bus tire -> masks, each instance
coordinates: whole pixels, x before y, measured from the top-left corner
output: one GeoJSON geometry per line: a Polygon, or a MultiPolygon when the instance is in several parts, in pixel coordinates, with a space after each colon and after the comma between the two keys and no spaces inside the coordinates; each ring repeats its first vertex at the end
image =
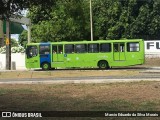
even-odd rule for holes
{"type": "Polygon", "coordinates": [[[102,60],[98,62],[98,67],[101,69],[109,69],[109,65],[107,61],[103,60],[102,60]]]}
{"type": "Polygon", "coordinates": [[[51,67],[49,63],[48,62],[44,62],[43,64],[42,62],[41,68],[42,66],[42,70],[49,70],[51,67]]]}

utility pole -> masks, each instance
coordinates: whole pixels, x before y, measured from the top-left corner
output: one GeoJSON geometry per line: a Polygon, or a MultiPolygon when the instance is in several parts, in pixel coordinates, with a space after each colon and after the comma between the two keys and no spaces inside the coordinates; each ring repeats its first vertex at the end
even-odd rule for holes
{"type": "Polygon", "coordinates": [[[10,32],[10,22],[8,18],[6,21],[6,70],[11,70],[11,45],[10,32]]]}
{"type": "Polygon", "coordinates": [[[4,45],[4,40],[3,27],[3,22],[4,21],[0,20],[0,47],[3,47],[4,45]]]}
{"type": "MultiPolygon", "coordinates": [[[[6,18],[6,70],[11,70],[11,45],[10,32],[10,22],[9,18],[6,18]]],[[[5,0],[2,2],[5,2],[5,6],[8,7],[7,5],[9,1],[10,0],[5,0]]],[[[10,8],[10,3],[9,6],[10,8]]]]}
{"type": "Polygon", "coordinates": [[[31,41],[31,23],[29,19],[28,31],[28,43],[32,42],[31,41]]]}
{"type": "Polygon", "coordinates": [[[91,41],[93,41],[93,26],[92,13],[92,0],[90,0],[90,22],[91,34],[91,41]]]}

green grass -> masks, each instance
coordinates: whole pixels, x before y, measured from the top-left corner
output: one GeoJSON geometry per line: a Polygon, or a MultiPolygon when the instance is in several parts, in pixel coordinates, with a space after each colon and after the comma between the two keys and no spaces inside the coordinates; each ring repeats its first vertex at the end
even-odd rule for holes
{"type": "MultiPolygon", "coordinates": [[[[43,84],[33,85],[0,85],[0,107],[1,111],[31,111],[71,111],[160,111],[160,96],[158,91],[160,90],[159,82],[135,82],[133,83],[123,83],[101,84],[59,84],[47,85],[43,84]],[[155,84],[157,87],[155,88],[155,84]]],[[[52,120],[52,119],[57,120],[62,120],[66,119],[68,120],[72,119],[79,120],[101,120],[105,119],[110,120],[117,120],[117,117],[105,118],[42,118],[43,120],[47,119],[52,120]]],[[[119,120],[148,120],[152,119],[156,120],[158,118],[130,118],[124,117],[119,118],[119,120]]]]}
{"type": "Polygon", "coordinates": [[[136,75],[140,73],[137,71],[118,70],[117,69],[115,73],[114,69],[113,71],[107,71],[103,70],[105,71],[89,70],[60,70],[58,71],[54,70],[52,71],[14,71],[0,72],[0,80],[3,79],[15,79],[20,78],[18,79],[23,78],[52,78],[69,77],[78,77],[95,76],[117,76],[136,75]]]}
{"type": "Polygon", "coordinates": [[[5,89],[0,89],[0,96],[8,93],[10,91],[5,89]]]}

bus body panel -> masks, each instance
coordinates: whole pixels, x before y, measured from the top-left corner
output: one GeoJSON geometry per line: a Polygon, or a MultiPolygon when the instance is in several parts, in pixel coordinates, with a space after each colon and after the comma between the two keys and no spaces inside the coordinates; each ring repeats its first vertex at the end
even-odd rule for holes
{"type": "Polygon", "coordinates": [[[41,44],[37,43],[31,43],[27,45],[27,47],[32,46],[37,46],[39,51],[36,56],[33,56],[33,58],[30,58],[26,57],[26,67],[29,68],[39,68],[43,62],[47,62],[51,64],[51,68],[60,68],[85,67],[98,67],[99,60],[100,61],[106,61],[110,67],[127,66],[142,64],[143,64],[145,59],[144,56],[144,42],[141,38],[136,40],[107,40],[91,41],[87,41],[67,42],[63,42],[45,43],[41,44]],[[80,53],[76,52],[76,48],[80,47],[81,46],[86,46],[88,52],[80,53]],[[74,49],[75,51],[68,53],[67,54],[67,50],[66,45],[70,46],[74,45],[74,49]],[[89,52],[90,46],[92,50],[92,47],[97,46],[95,45],[99,45],[98,52],[94,53],[94,50],[89,52]],[[102,48],[105,49],[102,45],[111,46],[111,48],[107,48],[109,52],[105,52],[101,51],[102,48]],[[46,51],[44,52],[42,47],[46,47],[46,51]],[[48,48],[45,46],[49,46],[48,48]]]}
{"type": "Polygon", "coordinates": [[[39,46],[40,62],[40,67],[43,63],[47,63],[51,64],[51,48],[50,43],[41,43],[39,46]]]}
{"type": "Polygon", "coordinates": [[[39,44],[33,44],[35,45],[30,44],[32,45],[27,45],[26,53],[29,54],[25,56],[25,60],[26,68],[30,69],[31,68],[40,68],[40,59],[38,58],[40,58],[38,53],[39,49],[38,45],[39,47],[39,44]]]}
{"type": "Polygon", "coordinates": [[[37,57],[30,58],[26,60],[26,68],[30,69],[33,68],[40,68],[40,63],[39,56],[35,56],[37,57]]]}

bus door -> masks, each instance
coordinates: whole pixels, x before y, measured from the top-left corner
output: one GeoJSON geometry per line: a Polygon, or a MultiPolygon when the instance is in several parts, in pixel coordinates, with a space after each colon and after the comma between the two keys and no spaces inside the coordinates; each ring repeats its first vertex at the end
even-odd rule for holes
{"type": "Polygon", "coordinates": [[[63,62],[64,60],[63,49],[63,45],[53,45],[52,48],[52,53],[53,55],[52,62],[63,62]]]}
{"type": "Polygon", "coordinates": [[[113,52],[114,60],[117,61],[122,61],[126,60],[125,55],[125,43],[113,43],[113,49],[114,47],[113,52]]]}
{"type": "Polygon", "coordinates": [[[47,63],[51,64],[51,59],[50,48],[50,44],[48,43],[42,43],[44,44],[40,44],[39,50],[40,58],[40,65],[44,64],[42,63],[47,63]]]}

